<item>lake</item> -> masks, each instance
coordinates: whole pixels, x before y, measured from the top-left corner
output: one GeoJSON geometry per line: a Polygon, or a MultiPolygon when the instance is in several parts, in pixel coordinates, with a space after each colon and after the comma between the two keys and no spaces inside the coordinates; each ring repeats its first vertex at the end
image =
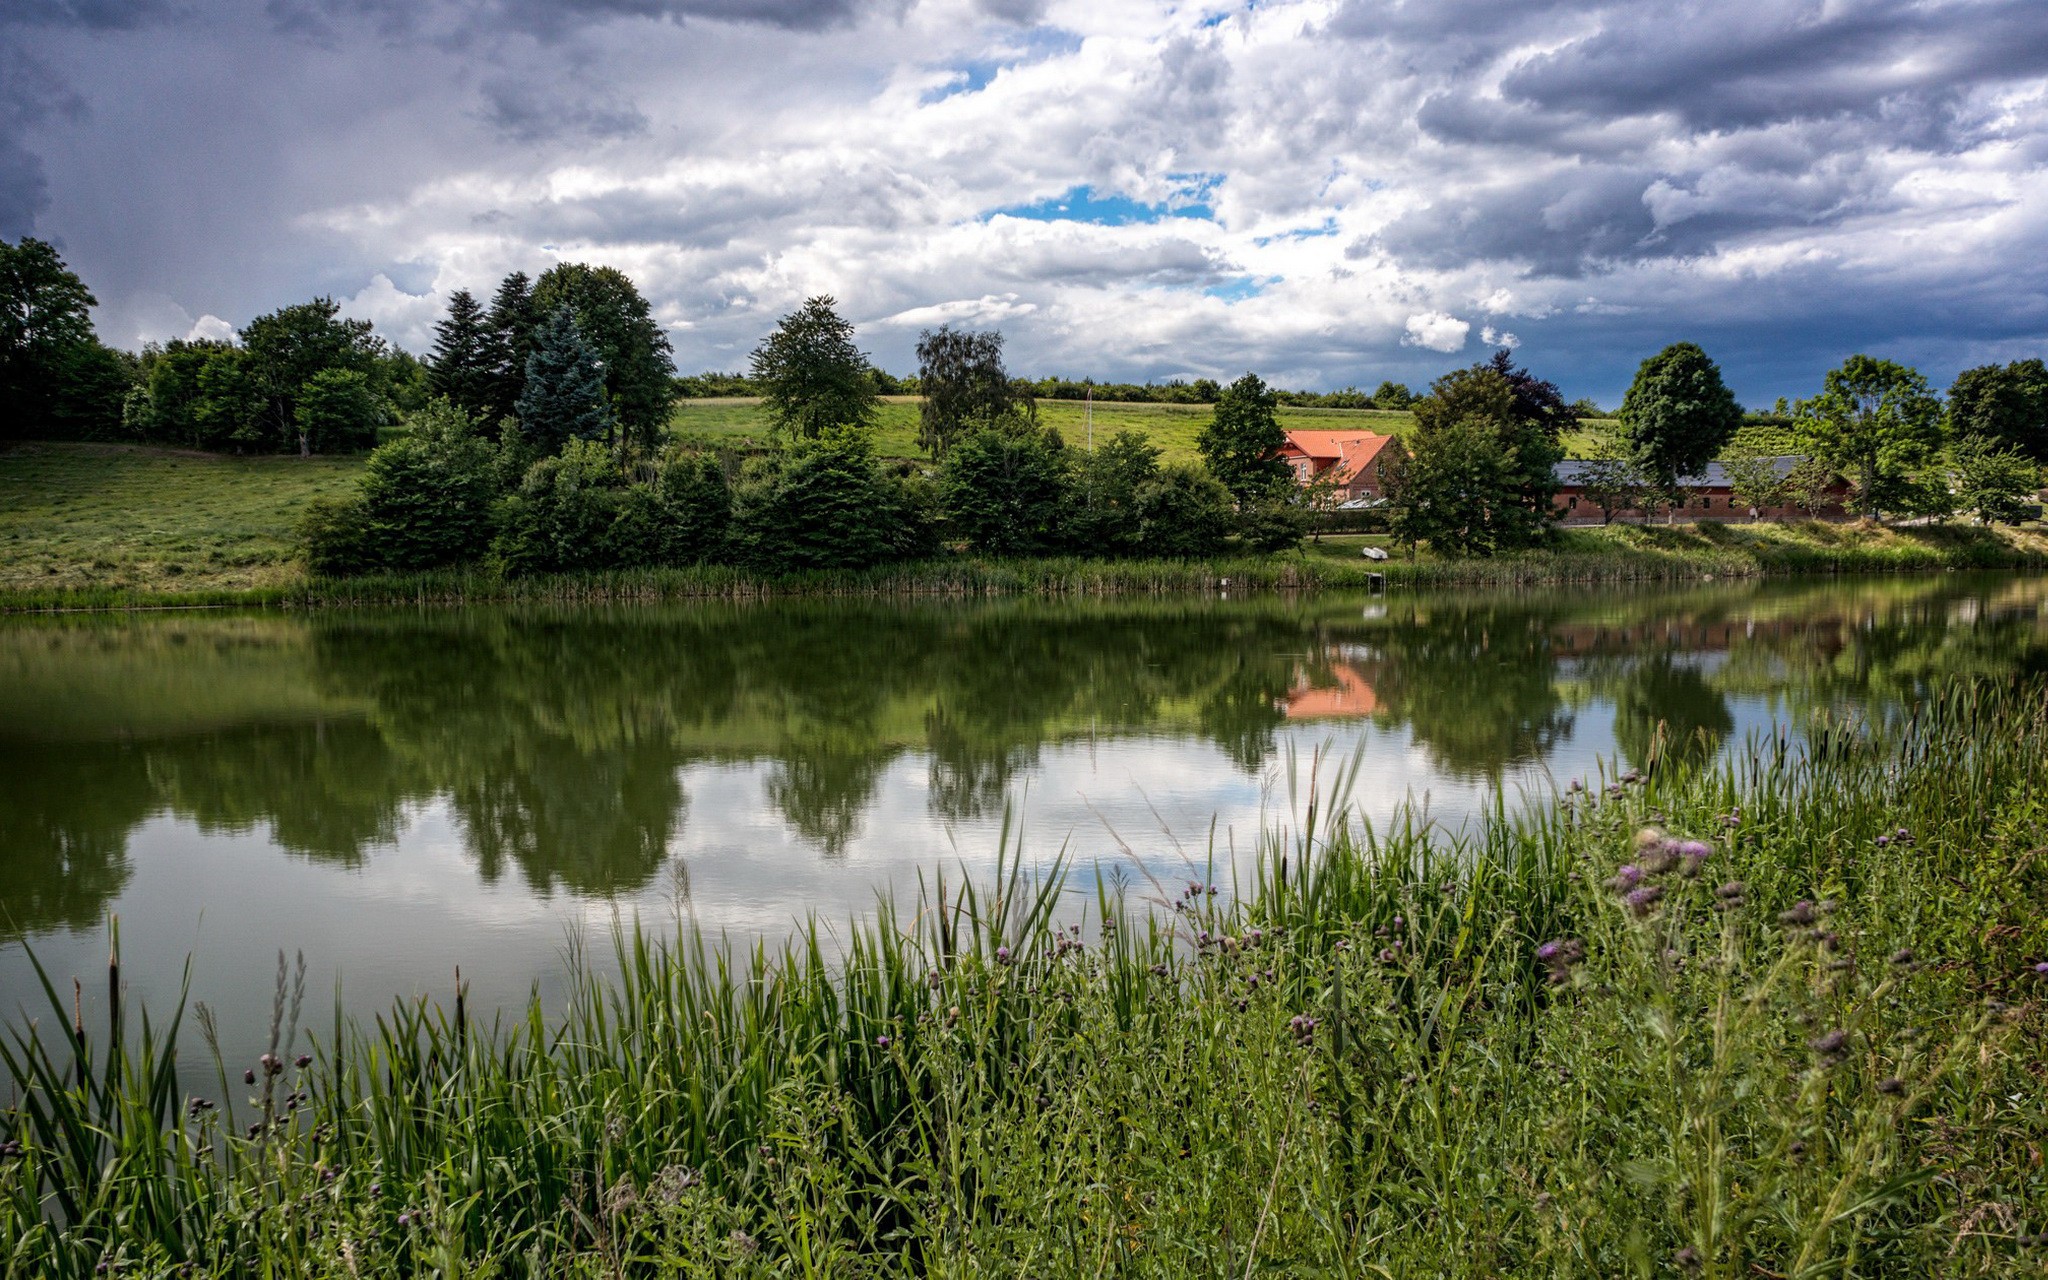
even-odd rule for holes
{"type": "Polygon", "coordinates": [[[1664,590],[1078,601],[792,601],[648,608],[89,616],[0,622],[0,1010],[48,1016],[27,957],[32,947],[68,997],[73,974],[103,987],[110,917],[117,917],[128,985],[155,1010],[174,1003],[189,958],[192,995],[216,1008],[233,1059],[266,1035],[279,950],[307,957],[310,1025],[326,1026],[334,994],[359,1013],[412,994],[447,1000],[458,965],[481,1006],[560,994],[572,938],[604,953],[612,920],[638,918],[665,931],[680,917],[740,938],[780,938],[808,912],[839,921],[940,868],[990,874],[1011,813],[1027,860],[1042,864],[1064,848],[1090,878],[1146,867],[1178,878],[1215,848],[1221,862],[1299,806],[1313,756],[1357,763],[1352,803],[1380,822],[1408,800],[1455,826],[1501,791],[1511,807],[1610,762],[1641,765],[1661,722],[1678,749],[1698,754],[1815,716],[1905,707],[1934,677],[2048,669],[2048,580],[1942,577],[1716,586],[1664,590]]]}

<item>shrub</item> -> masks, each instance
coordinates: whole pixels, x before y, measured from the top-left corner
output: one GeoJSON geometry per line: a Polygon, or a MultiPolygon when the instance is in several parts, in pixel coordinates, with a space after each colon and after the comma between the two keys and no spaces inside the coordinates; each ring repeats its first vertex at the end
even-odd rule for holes
{"type": "Polygon", "coordinates": [[[1059,548],[1070,497],[1070,481],[1064,447],[1055,433],[1028,429],[1017,431],[983,428],[965,437],[947,454],[940,473],[939,488],[950,527],[977,553],[994,556],[1042,556],[1059,548]]]}
{"type": "Polygon", "coordinates": [[[764,571],[824,568],[859,568],[917,556],[932,545],[929,511],[918,488],[904,478],[888,474],[877,463],[865,435],[840,429],[750,464],[733,499],[734,554],[744,563],[764,571]]]}
{"type": "Polygon", "coordinates": [[[1197,558],[1215,554],[1221,548],[1232,521],[1228,490],[1200,468],[1183,465],[1168,466],[1138,491],[1137,500],[1142,532],[1141,543],[1145,555],[1166,558],[1197,558]]]}
{"type": "Polygon", "coordinates": [[[430,569],[479,558],[488,550],[492,535],[492,504],[498,493],[493,446],[476,435],[473,421],[465,411],[442,399],[410,418],[411,433],[375,449],[368,460],[361,493],[366,518],[375,538],[379,568],[403,571],[430,569]]]}
{"type": "Polygon", "coordinates": [[[1298,492],[1277,492],[1247,505],[1239,511],[1237,523],[1239,535],[1248,549],[1262,553],[1270,553],[1295,547],[1309,530],[1313,515],[1298,492]]]}
{"type": "Polygon", "coordinates": [[[1160,451],[1140,432],[1120,432],[1099,449],[1080,457],[1074,469],[1066,538],[1070,545],[1085,555],[1109,557],[1135,555],[1141,550],[1143,526],[1139,504],[1139,491],[1158,476],[1160,451]]]}
{"type": "Polygon", "coordinates": [[[669,565],[687,565],[717,559],[727,552],[732,514],[732,494],[724,468],[714,456],[669,451],[660,462],[653,491],[658,500],[662,524],[656,560],[669,565]]]}
{"type": "Polygon", "coordinates": [[[342,577],[373,571],[382,567],[365,502],[359,497],[347,501],[319,498],[310,503],[298,526],[297,538],[310,573],[317,577],[342,577]]]}
{"type": "Polygon", "coordinates": [[[617,562],[612,530],[621,513],[625,480],[602,442],[571,438],[558,455],[541,459],[530,467],[517,490],[499,504],[492,554],[508,576],[607,567],[617,562]]]}

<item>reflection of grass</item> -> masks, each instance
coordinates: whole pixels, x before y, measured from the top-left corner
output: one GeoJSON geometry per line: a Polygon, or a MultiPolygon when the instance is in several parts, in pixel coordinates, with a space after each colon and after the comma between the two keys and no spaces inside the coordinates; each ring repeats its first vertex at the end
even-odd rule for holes
{"type": "MultiPolygon", "coordinates": [[[[1140,431],[1162,450],[1167,461],[1192,462],[1197,459],[1196,437],[1213,415],[1210,406],[1096,403],[1091,411],[1097,444],[1124,430],[1140,431]]],[[[768,446],[773,438],[767,415],[756,399],[679,400],[670,421],[676,438],[705,444],[748,448],[768,446]]],[[[1412,426],[1412,415],[1401,412],[1281,408],[1281,424],[1287,428],[1372,431],[1384,434],[1405,434],[1412,426]]],[[[891,397],[884,400],[877,418],[877,449],[889,457],[923,458],[923,451],[917,446],[918,402],[915,397],[891,397]]],[[[1045,400],[1037,402],[1040,420],[1057,428],[1071,447],[1085,447],[1090,411],[1084,402],[1045,400]]]]}
{"type": "Polygon", "coordinates": [[[1187,879],[1083,895],[1058,869],[1028,880],[1014,861],[978,892],[939,880],[907,908],[832,933],[814,924],[783,950],[731,956],[685,933],[673,943],[622,926],[612,979],[579,962],[568,995],[498,1023],[449,995],[401,1001],[373,1025],[343,1025],[296,1061],[303,978],[278,972],[279,1058],[194,1071],[193,1035],[102,1008],[73,1043],[65,991],[7,1043],[1,1229],[23,1274],[86,1275],[111,1251],[139,1275],[201,1257],[209,1274],[415,1274],[429,1269],[574,1275],[672,1275],[1175,1274],[1199,1256],[1202,1274],[1611,1275],[2025,1275],[2047,1121],[2033,1106],[2042,1027],[2031,963],[2046,949],[2036,798],[2048,783],[2048,733],[2038,685],[2003,695],[1961,685],[1938,692],[1892,739],[1837,726],[1820,750],[1769,740],[1709,774],[1663,763],[1590,795],[1489,818],[1467,843],[1409,821],[1374,834],[1303,796],[1299,830],[1268,829],[1242,867],[1189,865],[1187,879]],[[291,1205],[248,1230],[248,1205],[291,1205]],[[1653,813],[1671,832],[1634,836],[1653,813]]]}
{"type": "Polygon", "coordinates": [[[234,458],[210,454],[115,446],[30,444],[0,452],[0,594],[51,590],[196,592],[270,587],[295,579],[291,530],[306,504],[315,497],[349,494],[362,467],[360,459],[234,458]]]}

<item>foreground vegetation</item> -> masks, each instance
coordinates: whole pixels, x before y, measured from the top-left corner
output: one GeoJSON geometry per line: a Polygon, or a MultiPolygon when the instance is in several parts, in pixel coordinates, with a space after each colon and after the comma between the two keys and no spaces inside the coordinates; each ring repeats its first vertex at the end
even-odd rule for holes
{"type": "Polygon", "coordinates": [[[1212,860],[1169,884],[1103,867],[1086,885],[1065,865],[964,888],[943,881],[837,936],[815,924],[785,948],[732,955],[699,936],[621,932],[612,965],[587,958],[569,1006],[487,1018],[453,989],[441,1004],[403,1002],[374,1024],[304,1030],[301,985],[281,959],[273,1045],[260,1061],[193,1070],[209,1012],[123,1010],[118,960],[75,1028],[72,992],[52,981],[45,1020],[14,1027],[3,1053],[12,1100],[0,1125],[0,1227],[10,1275],[407,1275],[1172,1274],[1643,1275],[2037,1275],[2048,1238],[2041,1012],[2048,953],[2048,710],[2034,685],[1950,687],[1895,724],[1815,724],[1808,745],[1762,740],[1702,773],[1674,743],[1648,766],[1455,837],[1405,821],[1375,832],[1349,817],[1343,780],[1308,789],[1237,867],[1212,860]]]}

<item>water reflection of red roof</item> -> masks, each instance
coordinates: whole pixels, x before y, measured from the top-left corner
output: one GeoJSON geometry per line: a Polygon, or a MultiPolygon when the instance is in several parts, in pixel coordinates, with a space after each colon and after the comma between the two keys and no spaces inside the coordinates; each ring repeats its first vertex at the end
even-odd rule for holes
{"type": "Polygon", "coordinates": [[[1298,669],[1294,686],[1280,701],[1284,714],[1291,720],[1364,717],[1377,710],[1377,698],[1373,689],[1352,665],[1340,662],[1331,665],[1329,671],[1336,685],[1312,685],[1306,672],[1298,669]]]}

